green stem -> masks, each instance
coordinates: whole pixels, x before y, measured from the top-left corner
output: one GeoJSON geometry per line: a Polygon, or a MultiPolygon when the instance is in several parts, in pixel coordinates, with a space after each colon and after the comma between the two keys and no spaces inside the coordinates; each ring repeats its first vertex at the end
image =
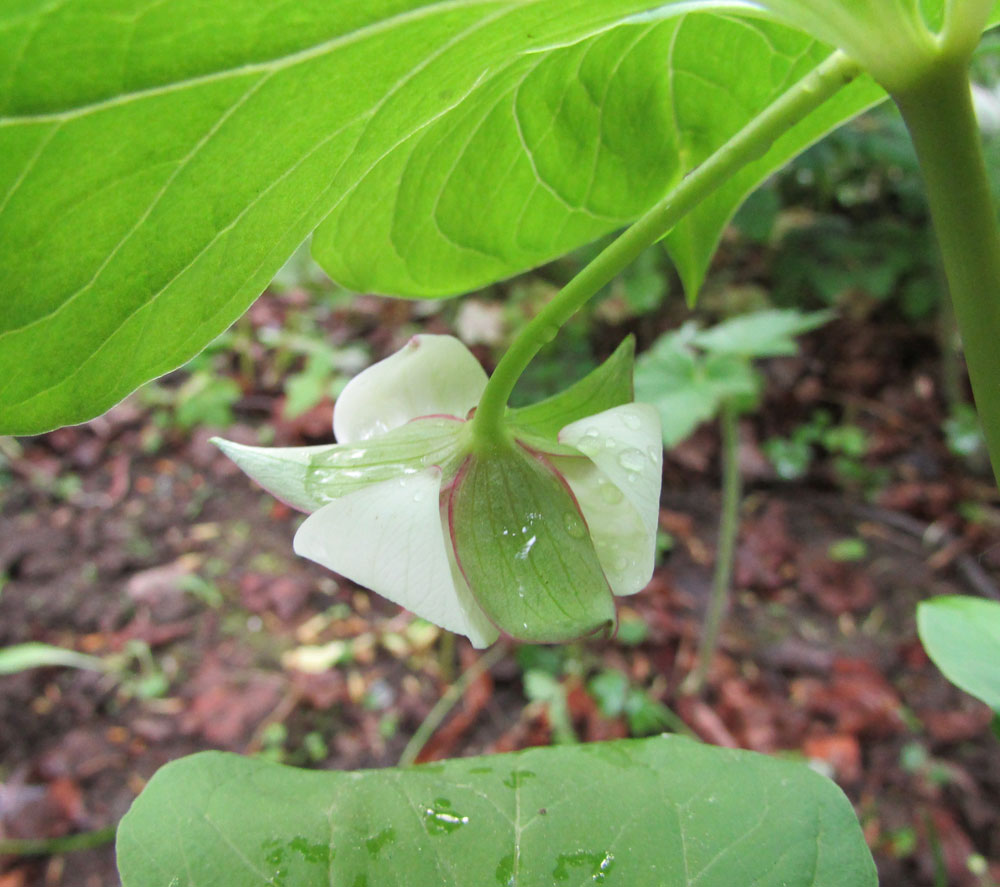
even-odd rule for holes
{"type": "Polygon", "coordinates": [[[477,439],[486,442],[496,440],[502,433],[502,422],[507,402],[518,379],[539,350],[552,339],[563,324],[605,285],[636,259],[641,252],[660,239],[688,213],[738,171],[765,154],[776,140],[860,73],[858,65],[841,52],[835,53],[773,103],[687,176],[659,202],[606,248],[562,289],[520,332],[497,366],[485,389],[473,420],[473,433],[477,439]]]}
{"type": "Polygon", "coordinates": [[[727,606],[739,525],[739,512],[742,486],[739,463],[739,441],[738,412],[730,402],[722,405],[720,416],[722,447],[722,473],[723,491],[720,524],[715,566],[709,602],[695,666],[685,686],[685,692],[695,695],[700,693],[716,650],[722,622],[727,606]]]}
{"type": "Polygon", "coordinates": [[[405,747],[400,757],[398,766],[403,767],[412,765],[424,747],[472,682],[504,657],[508,651],[507,644],[497,643],[468,668],[448,688],[426,717],[405,747]]]}
{"type": "Polygon", "coordinates": [[[53,855],[82,850],[91,849],[110,843],[115,839],[117,825],[112,825],[101,829],[78,834],[46,839],[0,839],[0,855],[53,855]]]}
{"type": "MultiPolygon", "coordinates": [[[[962,359],[957,324],[950,299],[946,295],[941,300],[938,310],[936,329],[941,356],[942,391],[946,402],[949,415],[955,415],[959,406],[965,404],[964,381],[965,371],[962,359]]],[[[942,272],[939,276],[942,291],[947,292],[947,281],[942,272]]]]}
{"type": "Polygon", "coordinates": [[[915,146],[927,193],[932,217],[962,341],[975,401],[983,426],[995,474],[1000,478],[1000,237],[971,97],[965,54],[954,57],[944,56],[905,92],[894,95],[915,146]]]}

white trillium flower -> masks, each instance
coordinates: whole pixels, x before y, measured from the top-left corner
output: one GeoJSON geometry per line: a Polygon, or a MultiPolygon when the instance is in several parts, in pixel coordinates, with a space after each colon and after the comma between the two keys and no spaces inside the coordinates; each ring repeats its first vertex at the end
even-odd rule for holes
{"type": "Polygon", "coordinates": [[[662,459],[661,434],[657,413],[651,406],[631,403],[631,341],[590,376],[548,401],[508,413],[509,439],[484,448],[475,446],[468,418],[485,388],[487,376],[474,356],[455,337],[419,334],[395,354],[363,371],[348,384],[335,405],[334,428],[338,444],[318,447],[258,448],[217,440],[224,452],[265,488],[294,507],[311,513],[296,532],[293,550],[440,626],[468,637],[475,647],[487,647],[503,632],[523,640],[568,640],[614,625],[613,595],[635,594],[647,584],[653,571],[662,459]]]}

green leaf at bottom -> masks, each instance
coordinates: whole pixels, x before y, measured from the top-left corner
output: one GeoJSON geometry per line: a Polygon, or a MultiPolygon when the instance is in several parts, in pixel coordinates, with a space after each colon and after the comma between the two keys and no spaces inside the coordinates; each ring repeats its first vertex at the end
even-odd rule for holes
{"type": "Polygon", "coordinates": [[[676,737],[543,749],[411,768],[348,773],[303,771],[227,754],[207,752],[168,765],[157,774],[123,820],[118,833],[118,861],[124,887],[254,887],[273,884],[279,887],[448,887],[590,885],[641,887],[738,887],[875,887],[876,872],[852,808],[836,786],[801,764],[702,745],[676,737]]]}

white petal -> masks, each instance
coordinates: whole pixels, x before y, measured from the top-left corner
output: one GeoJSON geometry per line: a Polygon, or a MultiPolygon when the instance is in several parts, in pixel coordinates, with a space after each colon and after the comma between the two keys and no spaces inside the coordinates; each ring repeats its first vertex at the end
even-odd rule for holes
{"type": "Polygon", "coordinates": [[[633,594],[643,589],[652,577],[655,564],[655,535],[651,538],[636,509],[619,488],[588,458],[551,456],[552,463],[569,484],[587,524],[602,569],[614,594],[620,596],[633,594]]]}
{"type": "Polygon", "coordinates": [[[340,444],[368,439],[402,425],[415,418],[432,415],[449,415],[464,418],[478,402],[487,381],[486,373],[471,352],[457,338],[441,335],[416,335],[396,353],[366,369],[350,381],[336,401],[333,420],[335,437],[340,444]]]}
{"type": "Polygon", "coordinates": [[[635,509],[640,519],[647,545],[654,547],[658,524],[663,452],[659,417],[656,409],[647,404],[635,403],[616,407],[566,426],[559,434],[560,442],[573,446],[590,459],[623,494],[635,509]]]}
{"type": "Polygon", "coordinates": [[[296,553],[312,560],[389,599],[421,617],[451,631],[468,636],[475,647],[485,647],[499,636],[464,584],[454,582],[439,507],[441,470],[432,468],[405,477],[380,482],[337,499],[318,510],[301,525],[293,541],[296,553]]]}

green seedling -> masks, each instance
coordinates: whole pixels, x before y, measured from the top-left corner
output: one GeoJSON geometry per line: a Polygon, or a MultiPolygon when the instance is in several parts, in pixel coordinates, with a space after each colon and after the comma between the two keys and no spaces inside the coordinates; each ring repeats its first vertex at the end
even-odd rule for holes
{"type": "Polygon", "coordinates": [[[684,686],[688,693],[700,693],[717,644],[719,631],[727,604],[738,531],[741,484],[739,464],[739,416],[754,409],[758,405],[763,378],[754,366],[754,360],[797,353],[795,337],[818,327],[831,319],[827,311],[804,314],[794,310],[767,310],[737,317],[702,331],[692,322],[660,338],[636,363],[636,397],[654,405],[660,414],[665,447],[671,448],[686,438],[703,422],[717,417],[721,426],[723,493],[718,546],[710,598],[695,666],[684,686]]]}

